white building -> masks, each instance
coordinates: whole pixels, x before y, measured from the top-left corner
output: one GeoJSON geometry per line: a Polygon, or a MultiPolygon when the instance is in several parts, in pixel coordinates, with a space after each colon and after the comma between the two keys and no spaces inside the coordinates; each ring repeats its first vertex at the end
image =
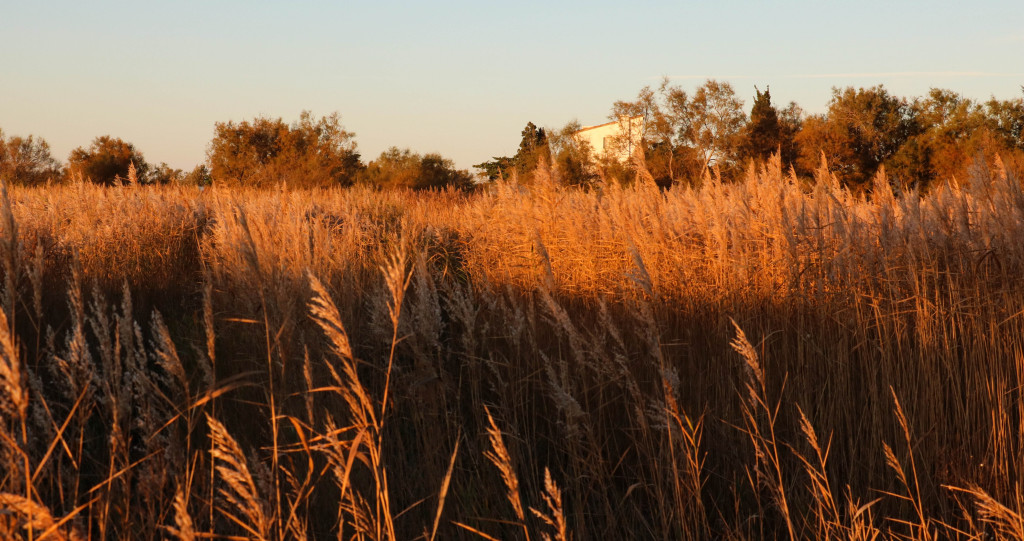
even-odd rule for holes
{"type": "Polygon", "coordinates": [[[621,161],[627,160],[632,154],[634,149],[641,141],[643,130],[643,116],[626,117],[622,116],[618,120],[598,125],[583,127],[574,134],[577,140],[589,144],[595,158],[600,159],[606,157],[621,161]]]}

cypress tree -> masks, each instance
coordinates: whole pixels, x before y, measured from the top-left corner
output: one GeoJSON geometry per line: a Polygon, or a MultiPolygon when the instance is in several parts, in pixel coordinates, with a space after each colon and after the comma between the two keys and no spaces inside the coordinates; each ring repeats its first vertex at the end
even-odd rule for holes
{"type": "Polygon", "coordinates": [[[529,121],[521,133],[522,138],[520,143],[518,152],[514,158],[515,162],[520,174],[523,175],[533,171],[537,166],[538,160],[543,157],[550,162],[550,152],[547,140],[547,136],[544,129],[536,127],[532,122],[529,121]]]}
{"type": "Polygon", "coordinates": [[[778,152],[781,142],[781,131],[777,110],[771,105],[770,88],[766,88],[765,92],[761,92],[755,87],[756,97],[753,105],[742,148],[744,157],[750,159],[761,161],[767,160],[773,153],[778,152]]]}

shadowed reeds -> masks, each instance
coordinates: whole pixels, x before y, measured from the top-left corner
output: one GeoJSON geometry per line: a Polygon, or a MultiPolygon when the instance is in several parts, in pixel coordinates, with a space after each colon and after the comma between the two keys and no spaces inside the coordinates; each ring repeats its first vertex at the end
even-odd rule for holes
{"type": "Polygon", "coordinates": [[[801,185],[774,160],[732,184],[708,178],[698,188],[601,185],[589,191],[563,188],[557,172],[542,167],[528,187],[502,182],[477,193],[350,190],[270,191],[74,185],[6,190],[0,209],[0,412],[0,534],[11,539],[233,539],[753,539],[1021,539],[1024,384],[1024,194],[1019,173],[995,163],[965,181],[938,183],[929,193],[896,192],[881,171],[868,195],[847,192],[824,167],[813,185],[801,185]]]}

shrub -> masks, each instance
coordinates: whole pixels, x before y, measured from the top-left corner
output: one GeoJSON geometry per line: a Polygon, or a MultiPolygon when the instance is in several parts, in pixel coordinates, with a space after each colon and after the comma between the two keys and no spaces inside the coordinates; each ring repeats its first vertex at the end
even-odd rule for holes
{"type": "Polygon", "coordinates": [[[136,178],[144,178],[148,169],[148,165],[145,161],[142,153],[131,144],[120,139],[105,135],[95,138],[88,149],[79,147],[72,151],[68,159],[68,174],[73,175],[81,175],[83,179],[89,180],[95,183],[106,185],[114,185],[128,182],[131,175],[131,168],[135,170],[136,178]]]}
{"type": "Polygon", "coordinates": [[[316,120],[309,111],[304,111],[297,122],[289,125],[278,119],[257,118],[252,121],[216,123],[215,136],[209,146],[207,155],[211,176],[217,182],[265,187],[286,183],[294,187],[321,187],[350,185],[361,166],[353,134],[342,127],[337,113],[316,120]]]}
{"type": "Polygon", "coordinates": [[[453,162],[435,153],[421,155],[410,150],[391,147],[380,154],[376,160],[370,162],[360,176],[362,182],[375,186],[388,188],[429,189],[441,189],[449,187],[460,189],[469,189],[474,185],[473,178],[469,171],[456,169],[453,162]]]}
{"type": "Polygon", "coordinates": [[[60,178],[61,170],[59,162],[51,156],[49,146],[45,140],[31,135],[24,137],[15,136],[6,139],[0,129],[0,179],[8,183],[27,185],[38,185],[60,178]]]}

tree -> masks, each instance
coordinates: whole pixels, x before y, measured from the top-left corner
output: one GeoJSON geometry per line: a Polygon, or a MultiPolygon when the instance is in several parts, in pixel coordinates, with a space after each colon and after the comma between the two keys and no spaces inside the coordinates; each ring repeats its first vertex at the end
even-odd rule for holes
{"type": "Polygon", "coordinates": [[[803,111],[796,103],[791,101],[786,108],[778,111],[778,115],[780,128],[780,150],[782,163],[795,168],[799,154],[799,149],[796,140],[797,134],[801,131],[805,116],[803,111]]]}
{"type": "MultiPolygon", "coordinates": [[[[993,97],[985,105],[985,112],[995,132],[1005,143],[1007,147],[1024,151],[1024,96],[1013,100],[998,100],[993,97]]],[[[1024,85],[1020,89],[1024,94],[1024,85]]]]}
{"type": "Polygon", "coordinates": [[[610,119],[643,117],[643,127],[642,147],[645,165],[657,184],[663,186],[670,186],[682,177],[698,177],[700,168],[695,166],[698,160],[692,148],[683,144],[682,135],[689,124],[688,95],[681,87],[669,84],[669,78],[664,78],[656,90],[648,86],[642,88],[634,101],[617,101],[613,105],[610,119]]]}
{"type": "Polygon", "coordinates": [[[489,161],[474,165],[473,167],[482,171],[492,181],[504,177],[514,168],[519,178],[526,178],[536,169],[538,164],[542,159],[549,163],[551,159],[551,153],[545,128],[538,128],[531,120],[524,128],[521,133],[521,139],[517,153],[511,158],[506,156],[494,157],[489,161]]]}
{"type": "Polygon", "coordinates": [[[982,107],[976,102],[952,91],[932,88],[926,98],[915,100],[910,104],[919,129],[907,139],[886,163],[887,172],[905,184],[924,189],[936,178],[963,177],[969,164],[988,145],[992,132],[982,107]]]}
{"type": "Polygon", "coordinates": [[[765,161],[781,147],[781,128],[778,113],[771,103],[770,87],[763,94],[755,87],[755,99],[752,108],[749,122],[746,127],[741,145],[741,153],[745,158],[760,161],[765,161]]]}
{"type": "Polygon", "coordinates": [[[364,183],[379,187],[388,187],[392,188],[403,187],[411,187],[415,185],[419,176],[422,157],[408,149],[402,149],[392,146],[380,154],[377,159],[370,162],[360,175],[360,180],[364,183]]]}
{"type": "Polygon", "coordinates": [[[378,158],[370,162],[360,174],[361,182],[383,188],[404,188],[417,190],[428,189],[442,189],[448,187],[468,189],[473,187],[473,177],[468,171],[456,169],[453,162],[433,152],[422,156],[407,149],[400,149],[396,147],[391,147],[380,154],[378,158]]]}
{"type": "Polygon", "coordinates": [[[520,174],[526,174],[536,169],[539,160],[544,159],[550,161],[550,149],[548,145],[547,138],[544,128],[538,128],[532,122],[528,122],[521,134],[521,141],[515,158],[516,162],[516,166],[520,174]]]}
{"type": "Polygon", "coordinates": [[[362,167],[353,134],[342,127],[337,113],[315,120],[309,111],[303,111],[298,121],[289,126],[280,119],[257,118],[252,121],[216,123],[214,137],[209,146],[207,154],[210,171],[215,181],[252,186],[272,186],[287,182],[290,186],[311,187],[343,186],[351,184],[362,167]]]}
{"type": "Polygon", "coordinates": [[[502,157],[494,157],[489,161],[474,165],[473,167],[480,170],[483,175],[487,177],[489,181],[494,181],[500,178],[504,178],[507,173],[515,169],[515,157],[500,156],[502,157]]]}
{"type": "MultiPolygon", "coordinates": [[[[794,159],[792,138],[794,134],[793,123],[799,124],[799,112],[794,116],[792,111],[787,112],[786,125],[783,124],[780,112],[771,104],[770,87],[763,94],[755,87],[755,99],[751,112],[750,119],[743,133],[741,144],[740,153],[743,158],[760,162],[766,162],[774,153],[780,153],[783,164],[792,164],[794,159]]],[[[791,102],[790,107],[796,107],[791,102]]]]}
{"type": "Polygon", "coordinates": [[[707,80],[694,94],[687,104],[682,136],[684,143],[695,149],[701,162],[702,174],[712,168],[718,168],[721,173],[727,177],[738,171],[741,165],[740,152],[741,137],[746,123],[746,116],[742,109],[744,103],[735,96],[735,92],[729,83],[707,80]]]}
{"type": "MultiPolygon", "coordinates": [[[[1001,147],[1000,153],[1005,164],[1009,165],[1019,171],[1024,170],[1024,96],[1011,100],[998,100],[993,97],[985,105],[986,117],[996,139],[1001,147]]],[[[1024,95],[1024,85],[1021,89],[1024,95]]]]}
{"type": "Polygon", "coordinates": [[[848,87],[842,90],[835,88],[826,114],[813,116],[805,121],[797,139],[800,149],[799,170],[812,171],[817,168],[823,155],[841,182],[851,187],[865,187],[882,164],[895,155],[907,140],[921,131],[914,109],[906,99],[891,95],[882,85],[866,89],[848,87]]]}
{"type": "Polygon", "coordinates": [[[181,169],[176,169],[161,161],[160,164],[150,169],[146,179],[147,183],[164,185],[173,183],[176,184],[180,183],[185,179],[186,175],[181,169]]]}
{"type": "Polygon", "coordinates": [[[579,121],[571,121],[548,139],[555,177],[565,185],[583,188],[587,188],[600,180],[590,144],[579,139],[576,134],[581,128],[579,121]]]}
{"type": "Polygon", "coordinates": [[[86,180],[105,185],[118,185],[129,181],[130,173],[133,168],[137,178],[144,179],[148,170],[148,165],[145,161],[142,153],[131,144],[120,139],[109,136],[99,136],[93,140],[88,149],[78,147],[70,153],[68,160],[68,174],[79,174],[86,180]]]}
{"type": "Polygon", "coordinates": [[[429,153],[424,155],[420,164],[420,175],[418,181],[412,188],[417,189],[442,189],[450,187],[464,190],[471,189],[474,185],[473,176],[466,170],[456,169],[452,160],[445,158],[437,153],[429,153]]]}
{"type": "Polygon", "coordinates": [[[742,109],[744,103],[736,97],[730,83],[708,80],[690,96],[677,85],[671,85],[666,77],[656,91],[647,86],[641,90],[636,100],[615,102],[612,109],[612,118],[631,117],[642,114],[644,121],[644,134],[642,146],[647,167],[658,184],[670,184],[687,177],[695,182],[714,167],[727,176],[738,170],[741,162],[740,149],[746,117],[742,109]]]}
{"type": "Polygon", "coordinates": [[[0,180],[13,184],[32,185],[41,185],[53,180],[58,180],[62,174],[59,162],[52,157],[49,146],[45,140],[31,135],[25,137],[13,136],[6,139],[0,129],[0,180]]]}
{"type": "Polygon", "coordinates": [[[182,179],[180,180],[180,184],[198,186],[209,186],[212,182],[211,174],[207,166],[203,164],[198,165],[182,179]]]}

